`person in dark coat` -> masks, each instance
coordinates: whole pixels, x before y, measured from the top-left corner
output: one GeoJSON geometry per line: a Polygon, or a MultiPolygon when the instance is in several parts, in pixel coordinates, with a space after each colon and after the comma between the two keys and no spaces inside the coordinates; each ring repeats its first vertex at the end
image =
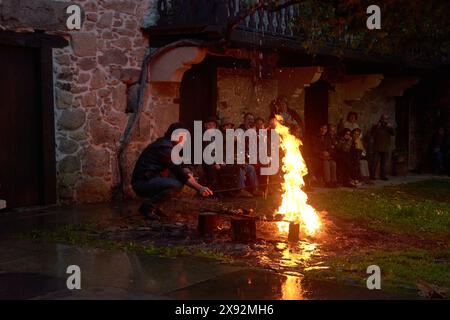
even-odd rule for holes
{"type": "Polygon", "coordinates": [[[340,173],[340,177],[342,181],[343,186],[348,187],[357,187],[359,184],[353,179],[353,175],[355,166],[354,158],[352,156],[352,148],[353,142],[351,134],[351,130],[346,128],[341,131],[341,136],[336,146],[337,162],[337,167],[340,173]]]}
{"type": "Polygon", "coordinates": [[[157,206],[175,194],[181,191],[185,184],[197,191],[202,196],[207,197],[213,194],[210,189],[199,184],[192,175],[180,165],[176,165],[172,162],[171,155],[173,146],[179,143],[184,143],[184,138],[180,136],[180,140],[176,141],[171,140],[172,134],[176,129],[185,129],[181,123],[174,123],[169,126],[164,136],[158,139],[146,147],[139,157],[134,168],[131,181],[133,189],[137,195],[146,199],[139,208],[139,212],[148,219],[159,219],[163,214],[157,206]]]}
{"type": "Polygon", "coordinates": [[[433,174],[444,174],[446,171],[446,166],[447,162],[446,159],[448,151],[449,144],[447,135],[444,127],[439,127],[432,139],[431,145],[433,165],[433,174]]]}
{"type": "Polygon", "coordinates": [[[389,117],[384,113],[377,124],[373,126],[371,133],[373,138],[373,159],[371,169],[371,179],[375,179],[376,168],[380,163],[380,178],[383,180],[388,180],[386,173],[386,165],[389,154],[391,147],[391,140],[394,135],[394,130],[392,124],[389,123],[389,117]]]}
{"type": "Polygon", "coordinates": [[[337,183],[336,170],[336,162],[332,157],[330,152],[331,150],[331,145],[327,135],[328,127],[326,124],[319,127],[319,135],[317,135],[313,141],[314,154],[316,165],[316,177],[323,177],[324,182],[326,187],[335,187],[337,183]]]}
{"type": "MultiPolygon", "coordinates": [[[[213,190],[217,190],[217,187],[219,183],[219,177],[220,173],[219,172],[221,165],[216,163],[210,164],[203,163],[202,165],[208,187],[213,190]]],[[[218,129],[218,119],[214,116],[210,116],[205,120],[204,125],[204,130],[214,129],[218,129]]],[[[204,141],[203,146],[203,150],[212,142],[204,141]]]]}

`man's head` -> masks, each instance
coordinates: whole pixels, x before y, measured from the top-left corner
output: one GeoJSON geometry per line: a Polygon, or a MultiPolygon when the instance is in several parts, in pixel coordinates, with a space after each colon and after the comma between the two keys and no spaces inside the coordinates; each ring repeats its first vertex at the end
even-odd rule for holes
{"type": "Polygon", "coordinates": [[[337,133],[337,126],[333,124],[328,124],[328,133],[334,135],[337,133]]]}
{"type": "Polygon", "coordinates": [[[357,128],[356,127],[353,131],[352,129],[352,136],[355,140],[356,139],[360,138],[361,134],[361,129],[357,128]]]}
{"type": "Polygon", "coordinates": [[[347,129],[343,129],[342,133],[342,137],[346,140],[348,140],[352,139],[351,132],[351,130],[346,128],[347,129]]]}
{"type": "Polygon", "coordinates": [[[251,113],[246,113],[244,116],[244,125],[246,129],[254,127],[255,118],[253,114],[251,113]]]}
{"type": "Polygon", "coordinates": [[[178,140],[174,141],[171,143],[175,145],[179,143],[184,143],[184,140],[185,142],[187,132],[188,132],[186,128],[183,123],[177,122],[175,123],[173,123],[169,126],[164,135],[165,138],[171,140],[173,132],[174,132],[179,129],[183,129],[185,131],[184,134],[182,134],[178,135],[178,140]]]}
{"type": "Polygon", "coordinates": [[[347,116],[347,121],[351,123],[355,123],[357,120],[358,116],[356,112],[349,112],[347,116]]]}
{"type": "Polygon", "coordinates": [[[324,136],[324,134],[325,136],[328,130],[327,125],[322,125],[321,127],[320,125],[319,131],[320,135],[324,136]]]}
{"type": "Polygon", "coordinates": [[[287,112],[288,106],[288,100],[287,96],[283,95],[279,95],[277,98],[275,104],[276,102],[277,112],[281,113],[286,112],[287,112]]]}
{"type": "Polygon", "coordinates": [[[389,116],[386,114],[382,114],[380,118],[380,122],[383,124],[387,124],[389,120],[389,116]]]}
{"type": "Polygon", "coordinates": [[[221,120],[221,126],[222,130],[233,129],[234,127],[234,125],[230,118],[224,117],[221,120]]]}
{"type": "Polygon", "coordinates": [[[257,117],[255,121],[255,126],[257,130],[262,129],[266,128],[265,127],[265,123],[264,119],[260,118],[262,117],[257,117]]]}
{"type": "Polygon", "coordinates": [[[216,117],[214,116],[209,116],[204,123],[204,126],[205,130],[212,129],[216,129],[218,126],[218,122],[216,117]]]}

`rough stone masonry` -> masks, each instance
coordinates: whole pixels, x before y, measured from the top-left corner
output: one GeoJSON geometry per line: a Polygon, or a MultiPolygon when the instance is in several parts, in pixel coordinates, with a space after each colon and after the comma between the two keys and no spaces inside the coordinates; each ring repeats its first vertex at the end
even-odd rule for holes
{"type": "MultiPolygon", "coordinates": [[[[127,111],[136,103],[137,84],[145,51],[148,46],[148,41],[140,29],[142,25],[152,23],[155,1],[125,0],[75,0],[70,2],[63,2],[44,0],[1,0],[0,5],[1,29],[23,32],[33,32],[38,29],[64,36],[71,44],[65,48],[53,50],[57,179],[58,199],[62,202],[94,202],[111,200],[112,190],[119,182],[117,154],[119,143],[130,115],[127,111]],[[70,4],[78,4],[83,10],[83,22],[81,30],[68,31],[65,27],[65,8],[70,4]]],[[[177,87],[170,84],[151,87],[145,100],[144,109],[134,135],[127,151],[127,171],[132,167],[139,151],[162,132],[160,128],[167,126],[163,119],[157,127],[153,116],[165,109],[169,114],[178,96],[177,87]]],[[[129,187],[125,190],[128,197],[133,195],[129,187]]],[[[173,120],[168,115],[166,122],[173,120]]]]}

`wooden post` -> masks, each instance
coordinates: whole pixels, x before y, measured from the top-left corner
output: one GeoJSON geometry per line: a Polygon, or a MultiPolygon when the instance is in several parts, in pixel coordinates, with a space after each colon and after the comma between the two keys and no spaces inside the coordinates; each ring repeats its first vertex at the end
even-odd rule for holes
{"type": "Polygon", "coordinates": [[[217,220],[218,216],[216,213],[212,212],[203,212],[199,214],[198,219],[198,234],[203,237],[204,236],[213,234],[217,227],[217,220]]]}
{"type": "Polygon", "coordinates": [[[247,218],[236,218],[231,220],[231,230],[232,240],[238,242],[251,242],[256,240],[256,223],[255,219],[247,218]]]}
{"type": "Polygon", "coordinates": [[[300,238],[300,227],[299,223],[294,222],[290,222],[289,225],[288,241],[291,242],[298,242],[300,238]]]}

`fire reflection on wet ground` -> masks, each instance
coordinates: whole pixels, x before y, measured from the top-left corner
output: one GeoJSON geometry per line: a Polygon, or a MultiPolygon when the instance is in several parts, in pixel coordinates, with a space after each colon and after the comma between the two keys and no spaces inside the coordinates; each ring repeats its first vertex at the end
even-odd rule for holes
{"type": "MultiPolygon", "coordinates": [[[[79,239],[96,239],[100,241],[123,243],[138,243],[143,246],[170,248],[181,247],[189,252],[203,251],[217,252],[232,258],[231,263],[215,263],[222,268],[244,269],[235,273],[225,274],[204,283],[192,284],[192,274],[203,275],[204,271],[198,269],[198,264],[204,262],[196,258],[184,263],[186,256],[175,259],[159,257],[145,254],[141,255],[129,252],[102,252],[91,249],[76,249],[74,254],[79,255],[84,259],[91,254],[100,257],[101,267],[92,269],[93,273],[108,271],[116,277],[118,263],[109,260],[105,263],[105,254],[111,258],[130,259],[125,265],[132,268],[131,273],[121,272],[130,276],[134,279],[133,283],[141,289],[142,284],[152,284],[162,289],[166,286],[164,278],[156,277],[163,269],[146,273],[146,269],[160,265],[163,260],[177,265],[176,272],[171,272],[170,277],[180,277],[173,281],[183,288],[172,292],[168,295],[175,298],[191,298],[224,299],[228,298],[269,299],[356,298],[367,296],[367,289],[314,280],[303,276],[307,270],[327,269],[327,257],[331,254],[337,254],[356,244],[350,232],[337,232],[336,227],[323,214],[320,219],[323,223],[323,231],[312,238],[301,233],[301,241],[294,243],[288,242],[285,234],[280,233],[276,222],[258,222],[256,241],[251,243],[238,243],[231,241],[229,220],[225,218],[220,221],[220,227],[213,236],[204,238],[197,236],[196,211],[204,209],[197,207],[190,209],[185,206],[176,210],[171,210],[169,220],[157,222],[144,221],[136,212],[137,204],[120,209],[120,214],[113,214],[99,205],[84,207],[83,213],[88,217],[96,217],[93,213],[103,209],[107,214],[97,221],[90,221],[92,226],[73,224],[81,221],[79,216],[65,215],[55,209],[55,215],[27,217],[27,224],[20,224],[20,230],[24,230],[24,225],[34,229],[38,227],[42,230],[44,216],[51,228],[55,225],[54,217],[58,217],[63,226],[74,226],[66,236],[73,236],[75,231],[79,239]],[[347,233],[347,238],[342,236],[347,233]]],[[[41,270],[29,270],[33,264],[27,264],[27,268],[14,264],[8,264],[7,272],[36,272],[41,270]]],[[[361,232],[352,225],[352,233],[361,232]]],[[[209,270],[211,266],[209,261],[204,270],[209,270]]],[[[36,254],[31,259],[42,259],[36,254]]],[[[210,208],[212,202],[204,202],[210,208]]],[[[260,206],[258,212],[264,212],[260,206]]],[[[103,284],[93,283],[97,287],[103,284]]],[[[17,246],[17,239],[13,241],[17,246]]],[[[9,278],[8,274],[3,276],[9,278]]]]}

